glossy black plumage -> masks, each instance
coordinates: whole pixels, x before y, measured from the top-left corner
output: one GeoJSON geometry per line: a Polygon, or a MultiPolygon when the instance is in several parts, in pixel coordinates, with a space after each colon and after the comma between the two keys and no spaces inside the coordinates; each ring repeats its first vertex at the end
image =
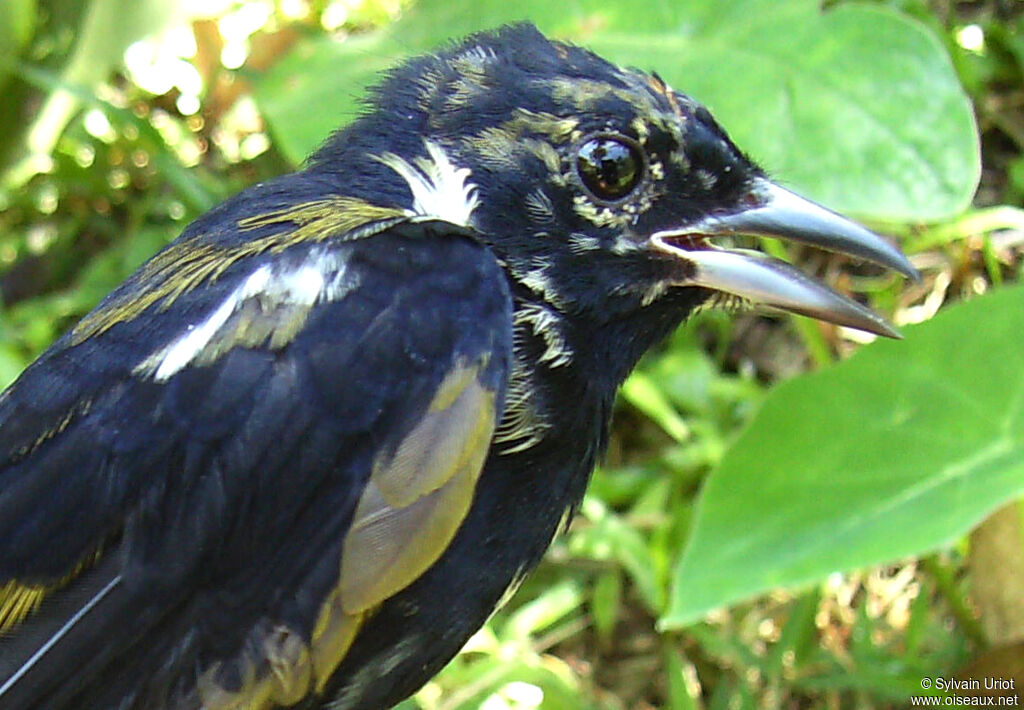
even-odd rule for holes
{"type": "MultiPolygon", "coordinates": [[[[237,349],[211,367],[188,369],[164,385],[123,384],[125,371],[101,366],[135,359],[120,354],[147,340],[130,325],[97,339],[117,355],[71,360],[59,344],[22,377],[3,410],[23,420],[34,399],[34,385],[52,392],[59,371],[83,387],[82,396],[95,398],[90,415],[70,424],[50,446],[43,444],[25,461],[56,479],[42,492],[37,476],[29,479],[24,502],[16,485],[6,486],[3,512],[29,505],[46,528],[16,526],[22,516],[4,514],[4,538],[19,555],[4,572],[19,579],[57,579],[92,551],[98,537],[83,531],[111,531],[131,551],[125,597],[103,611],[104,623],[80,652],[100,659],[123,635],[140,632],[157,637],[182,634],[181,623],[197,625],[210,652],[233,651],[242,632],[269,612],[264,592],[275,589],[274,614],[311,624],[326,586],[334,582],[345,517],[325,527],[337,511],[352,510],[376,448],[388,445],[418,417],[455,359],[485,354],[492,359],[486,374],[490,387],[502,392],[510,345],[509,300],[493,262],[485,260],[482,248],[466,238],[432,234],[430,225],[417,226],[408,237],[397,231],[376,238],[384,249],[359,249],[368,242],[352,243],[349,270],[373,275],[372,282],[347,294],[346,308],[325,307],[306,323],[311,338],[298,334],[285,355],[237,349]],[[136,616],[145,616],[151,601],[158,606],[179,605],[190,620],[176,619],[171,627],[144,619],[138,631],[131,626],[136,616]],[[194,609],[188,606],[195,589],[213,584],[225,600],[208,599],[194,609]],[[136,505],[140,509],[124,533],[108,521],[136,505]],[[306,580],[281,578],[287,565],[310,577],[306,580]],[[95,476],[70,475],[81,469],[97,471],[95,476]],[[237,523],[238,510],[246,511],[244,526],[237,523]],[[461,264],[458,270],[446,269],[449,259],[461,264]]],[[[121,659],[104,674],[102,693],[86,695],[88,707],[112,706],[163,660],[144,653],[121,659]]],[[[66,670],[64,676],[40,678],[35,691],[45,682],[72,688],[77,677],[66,670]]],[[[231,274],[225,274],[221,288],[231,287],[231,274]]],[[[168,653],[162,642],[155,653],[168,653]]]]}
{"type": "Polygon", "coordinates": [[[603,448],[616,389],[642,354],[700,305],[743,297],[885,333],[883,320],[795,271],[744,252],[716,249],[706,240],[741,227],[821,244],[912,273],[898,252],[849,223],[774,186],[738,151],[704,109],[654,77],[617,68],[580,48],[549,42],[529,26],[476,36],[437,55],[414,59],[394,71],[376,92],[365,116],[329,140],[303,171],[246,190],[196,221],[31,366],[0,400],[0,708],[387,708],[413,692],[446,663],[538,559],[582,496],[589,474],[603,448]]]}

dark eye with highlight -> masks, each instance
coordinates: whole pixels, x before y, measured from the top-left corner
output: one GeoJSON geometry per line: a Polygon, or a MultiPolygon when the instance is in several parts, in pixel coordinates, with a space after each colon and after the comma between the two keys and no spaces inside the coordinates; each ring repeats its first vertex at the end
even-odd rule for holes
{"type": "Polygon", "coordinates": [[[596,197],[602,200],[613,201],[624,198],[639,184],[644,172],[644,162],[640,148],[628,139],[608,136],[598,136],[586,141],[579,149],[577,156],[577,171],[584,185],[596,197]]]}

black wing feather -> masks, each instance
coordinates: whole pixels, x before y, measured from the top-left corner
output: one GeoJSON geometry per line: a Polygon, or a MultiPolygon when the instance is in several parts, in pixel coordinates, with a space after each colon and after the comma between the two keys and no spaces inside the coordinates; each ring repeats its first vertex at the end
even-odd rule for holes
{"type": "MultiPolygon", "coordinates": [[[[206,287],[182,295],[166,309],[154,307],[78,342],[67,336],[22,375],[0,402],[0,579],[55,585],[40,611],[0,638],[1,707],[133,707],[187,694],[198,673],[241,650],[251,629],[263,619],[281,619],[308,634],[327,591],[336,583],[342,540],[376,455],[397,443],[423,413],[446,374],[461,360],[485,362],[480,381],[495,394],[500,415],[511,350],[511,302],[502,273],[485,247],[436,223],[406,224],[368,239],[325,245],[338,253],[353,285],[339,300],[316,303],[291,341],[279,348],[264,344],[232,347],[204,365],[193,363],[161,382],[137,366],[172,336],[209,313],[261,260],[242,261],[206,287]],[[20,663],[108,584],[87,620],[66,633],[50,652],[12,682],[20,663]]],[[[315,247],[300,243],[276,258],[308,256],[315,247]]]]}

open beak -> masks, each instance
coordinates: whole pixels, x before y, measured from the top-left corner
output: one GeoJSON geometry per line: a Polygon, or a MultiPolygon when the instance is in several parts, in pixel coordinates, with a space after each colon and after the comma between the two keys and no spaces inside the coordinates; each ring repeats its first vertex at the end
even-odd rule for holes
{"type": "Polygon", "coordinates": [[[801,242],[882,265],[917,281],[920,275],[899,250],[868,230],[763,178],[757,178],[750,192],[751,205],[735,212],[710,216],[685,228],[657,232],[650,238],[653,247],[693,263],[695,274],[687,283],[738,296],[749,301],[889,337],[900,338],[898,331],[878,314],[801,272],[791,265],[757,251],[717,247],[706,239],[737,234],[769,236],[801,242]]]}

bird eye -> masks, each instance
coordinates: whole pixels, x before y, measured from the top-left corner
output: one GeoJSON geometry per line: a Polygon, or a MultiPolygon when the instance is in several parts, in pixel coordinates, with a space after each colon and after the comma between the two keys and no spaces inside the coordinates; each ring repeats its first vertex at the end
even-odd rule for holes
{"type": "Polygon", "coordinates": [[[643,159],[640,149],[631,142],[619,138],[600,136],[588,140],[579,148],[577,156],[577,170],[584,185],[597,198],[608,201],[618,200],[626,196],[636,187],[643,175],[643,159]]]}

